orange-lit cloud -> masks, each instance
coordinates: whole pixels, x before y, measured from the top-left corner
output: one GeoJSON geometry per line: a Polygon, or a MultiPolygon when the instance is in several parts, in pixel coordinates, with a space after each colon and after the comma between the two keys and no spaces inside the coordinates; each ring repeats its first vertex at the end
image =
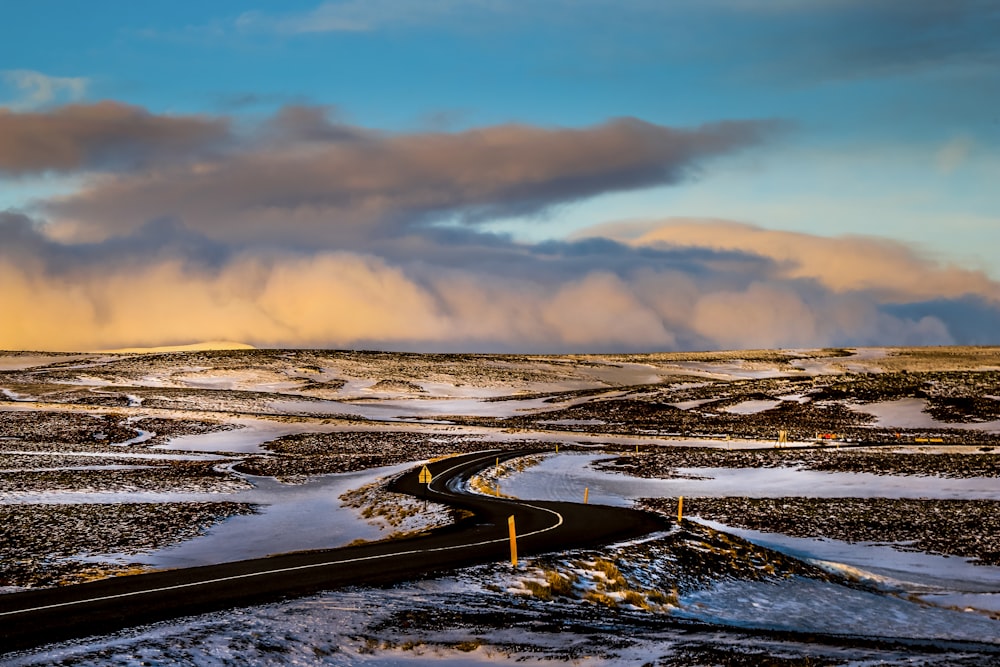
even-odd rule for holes
{"type": "Polygon", "coordinates": [[[634,246],[681,248],[696,248],[745,253],[770,259],[776,264],[776,276],[789,280],[802,279],[815,280],[832,291],[842,293],[865,291],[893,301],[915,301],[938,298],[952,298],[972,294],[1000,303],[1000,286],[981,272],[953,266],[943,266],[921,255],[902,243],[875,237],[846,236],[833,238],[794,232],[771,230],[748,224],[721,220],[691,220],[681,219],[619,226],[609,225],[584,232],[611,237],[634,246]]]}
{"type": "Polygon", "coordinates": [[[0,311],[8,315],[0,323],[0,348],[70,350],[178,344],[195,340],[236,340],[260,346],[557,351],[814,346],[832,344],[940,344],[954,341],[945,323],[934,317],[904,318],[881,312],[878,301],[863,293],[838,293],[802,286],[798,281],[750,280],[744,287],[718,287],[712,279],[677,271],[648,269],[622,275],[599,269],[558,281],[527,275],[500,278],[470,269],[445,269],[422,275],[375,257],[352,253],[322,252],[309,255],[238,253],[216,268],[164,257],[137,265],[95,265],[66,272],[48,270],[40,260],[0,259],[0,311]]]}

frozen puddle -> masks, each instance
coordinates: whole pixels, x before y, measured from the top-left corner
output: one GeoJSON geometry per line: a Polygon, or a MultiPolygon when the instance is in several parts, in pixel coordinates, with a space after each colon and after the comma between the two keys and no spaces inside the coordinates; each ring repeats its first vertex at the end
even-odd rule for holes
{"type": "Polygon", "coordinates": [[[358,511],[342,506],[340,496],[347,491],[410,468],[411,463],[359,472],[311,477],[306,483],[295,485],[283,484],[271,478],[253,477],[254,489],[223,496],[217,495],[212,499],[259,504],[259,514],[234,516],[213,527],[204,535],[153,553],[129,558],[129,562],[139,562],[158,568],[179,568],[260,557],[282,552],[337,547],[358,539],[374,540],[386,537],[386,532],[362,519],[358,511]]]}
{"type": "Polygon", "coordinates": [[[334,429],[315,424],[307,424],[285,423],[245,418],[232,420],[228,423],[236,428],[228,430],[216,431],[208,433],[187,435],[171,438],[163,444],[154,446],[152,449],[215,453],[225,452],[234,453],[259,453],[263,444],[286,435],[307,432],[321,432],[334,429]]]}

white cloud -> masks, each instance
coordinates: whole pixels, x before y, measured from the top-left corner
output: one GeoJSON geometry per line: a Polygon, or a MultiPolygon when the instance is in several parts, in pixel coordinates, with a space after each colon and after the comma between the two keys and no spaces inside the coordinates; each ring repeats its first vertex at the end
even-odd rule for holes
{"type": "Polygon", "coordinates": [[[50,76],[34,70],[5,70],[0,72],[0,76],[9,88],[17,89],[17,98],[2,105],[15,110],[39,108],[57,102],[75,101],[83,98],[90,83],[89,79],[82,77],[62,77],[50,76]]]}

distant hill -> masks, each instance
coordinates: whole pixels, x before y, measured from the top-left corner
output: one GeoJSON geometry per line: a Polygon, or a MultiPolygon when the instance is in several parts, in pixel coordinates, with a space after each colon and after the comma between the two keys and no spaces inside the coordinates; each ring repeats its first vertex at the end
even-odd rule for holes
{"type": "Polygon", "coordinates": [[[256,349],[254,346],[242,343],[227,341],[209,341],[184,345],[149,347],[144,348],[140,347],[124,348],[109,350],[101,350],[98,352],[109,353],[139,353],[193,352],[200,351],[225,350],[251,350],[256,349]]]}

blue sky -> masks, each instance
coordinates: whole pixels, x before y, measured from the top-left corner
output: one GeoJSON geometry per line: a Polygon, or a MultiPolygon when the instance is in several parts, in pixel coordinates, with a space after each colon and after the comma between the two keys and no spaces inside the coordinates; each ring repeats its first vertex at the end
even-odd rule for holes
{"type": "MultiPolygon", "coordinates": [[[[775,258],[757,247],[730,247],[719,241],[719,224],[740,223],[771,232],[832,239],[848,235],[895,243],[929,271],[967,271],[974,287],[919,294],[919,299],[964,299],[970,315],[994,307],[1000,243],[1000,78],[1000,4],[993,2],[722,0],[545,0],[529,3],[512,0],[348,0],[336,2],[70,3],[42,1],[4,6],[0,38],[0,101],[21,141],[5,163],[0,138],[0,210],[28,218],[37,245],[82,257],[81,247],[134,237],[143,226],[165,218],[231,253],[273,251],[357,253],[384,262],[430,292],[432,303],[450,303],[422,272],[441,276],[463,268],[441,236],[451,230],[468,244],[532,255],[546,242],[573,243],[599,229],[617,244],[676,246],[674,236],[650,240],[607,231],[608,224],[640,221],[648,227],[705,221],[699,248],[775,258]],[[510,134],[502,128],[529,128],[532,135],[503,149],[522,156],[502,174],[523,174],[486,197],[479,183],[456,199],[431,203],[414,193],[401,208],[384,204],[413,183],[401,175],[378,197],[365,189],[365,208],[344,208],[361,195],[345,186],[306,192],[299,187],[262,196],[267,202],[213,202],[196,211],[167,204],[170,196],[191,196],[190,169],[250,178],[249,164],[280,157],[304,168],[306,120],[276,121],[290,108],[316,110],[308,131],[379,137],[376,151],[427,166],[421,146],[428,136],[453,136],[441,155],[465,155],[510,134]],[[587,147],[597,134],[626,144],[573,158],[609,161],[599,177],[547,173],[544,188],[533,181],[531,146],[568,129],[587,147]],[[78,119],[67,108],[117,104],[153,119],[133,132],[185,132],[196,124],[218,141],[208,149],[186,133],[184,145],[113,135],[83,140],[78,119]],[[700,134],[682,148],[662,146],[658,166],[611,167],[640,153],[648,127],[700,134]],[[29,129],[59,118],[45,133],[69,132],[57,158],[26,166],[29,129]],[[292,197],[295,213],[279,219],[254,218],[261,207],[292,197]],[[737,139],[717,123],[746,124],[737,139]],[[611,126],[623,117],[644,125],[611,126]],[[345,228],[389,231],[347,234],[345,228]],[[405,254],[418,243],[425,254],[405,254]],[[184,131],[170,124],[186,118],[184,131]]],[[[452,340],[434,327],[413,339],[331,331],[328,343],[428,347],[541,348],[547,334],[532,329],[495,339],[473,331],[452,340]]],[[[671,347],[724,344],[715,334],[680,332],[657,305],[648,337],[575,338],[556,332],[554,349],[578,346],[671,347]]],[[[957,339],[922,318],[940,318],[931,306],[918,318],[914,298],[881,290],[875,277],[867,293],[879,313],[905,304],[914,327],[941,333],[912,339],[930,342],[983,342],[957,339]]],[[[269,344],[325,343],[321,328],[300,337],[294,326],[257,342],[269,344]]],[[[577,282],[610,272],[635,292],[636,278],[602,256],[577,282]]],[[[902,324],[851,333],[826,342],[887,342],[902,324]]],[[[320,164],[333,183],[349,157],[339,154],[320,164]]],[[[761,333],[745,343],[777,344],[809,341],[761,333]]],[[[434,187],[466,186],[462,173],[448,173],[434,187]]],[[[538,280],[532,288],[545,293],[570,288],[538,280]]],[[[446,309],[437,319],[466,316],[446,309]]],[[[78,343],[100,344],[106,333],[78,343]]],[[[118,112],[102,123],[123,123],[118,112]]],[[[799,283],[787,287],[806,299],[799,283]]]]}

